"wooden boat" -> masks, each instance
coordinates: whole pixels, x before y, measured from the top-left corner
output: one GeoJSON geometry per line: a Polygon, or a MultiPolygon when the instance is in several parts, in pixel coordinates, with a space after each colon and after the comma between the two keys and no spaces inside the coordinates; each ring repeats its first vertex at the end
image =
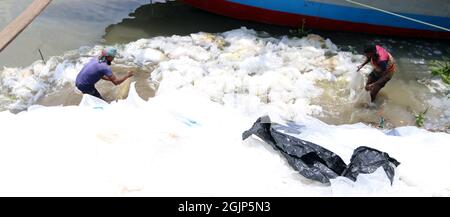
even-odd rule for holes
{"type": "Polygon", "coordinates": [[[204,10],[215,13],[239,19],[293,27],[297,28],[301,27],[337,31],[363,32],[364,33],[413,37],[441,38],[450,39],[450,0],[357,0],[353,1],[345,0],[181,0],[185,3],[204,10]]]}

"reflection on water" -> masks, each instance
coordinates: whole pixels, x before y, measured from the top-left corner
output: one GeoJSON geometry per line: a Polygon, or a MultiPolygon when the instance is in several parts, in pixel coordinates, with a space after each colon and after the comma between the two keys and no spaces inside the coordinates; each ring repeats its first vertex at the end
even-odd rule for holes
{"type": "Polygon", "coordinates": [[[27,6],[29,4],[33,1],[31,0],[3,0],[1,1],[0,2],[0,28],[2,28],[7,25],[6,24],[14,19],[17,15],[19,13],[24,10],[27,6]]]}
{"type": "MultiPolygon", "coordinates": [[[[12,67],[29,65],[36,60],[41,59],[37,49],[41,49],[45,58],[57,55],[62,55],[64,51],[75,49],[82,46],[90,46],[101,43],[105,27],[112,23],[117,23],[125,17],[136,8],[140,5],[150,2],[147,0],[55,0],[49,5],[45,11],[30,24],[0,55],[0,66],[7,66],[12,67]]],[[[4,27],[24,10],[32,0],[0,0],[0,28],[4,27]]]]}
{"type": "Polygon", "coordinates": [[[200,10],[178,2],[170,2],[165,4],[144,5],[140,7],[134,12],[130,14],[131,18],[126,18],[119,23],[111,25],[107,28],[104,36],[105,42],[110,44],[119,42],[124,43],[142,38],[148,38],[158,36],[187,35],[192,33],[203,32],[218,33],[227,31],[245,26],[248,28],[267,32],[273,35],[285,35],[289,33],[289,29],[285,27],[264,24],[237,20],[222,16],[217,15],[200,10]]]}

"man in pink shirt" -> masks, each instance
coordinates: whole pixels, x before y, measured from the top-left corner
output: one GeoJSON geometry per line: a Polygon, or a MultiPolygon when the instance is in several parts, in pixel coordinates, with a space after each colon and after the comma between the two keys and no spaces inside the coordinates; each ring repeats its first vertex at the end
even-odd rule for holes
{"type": "Polygon", "coordinates": [[[373,45],[364,47],[364,53],[367,59],[362,65],[358,66],[357,72],[363,67],[370,61],[373,68],[373,70],[369,75],[368,80],[366,84],[365,89],[370,92],[372,102],[374,101],[378,93],[392,77],[396,70],[396,65],[395,60],[390,53],[380,46],[378,45],[373,45]]]}

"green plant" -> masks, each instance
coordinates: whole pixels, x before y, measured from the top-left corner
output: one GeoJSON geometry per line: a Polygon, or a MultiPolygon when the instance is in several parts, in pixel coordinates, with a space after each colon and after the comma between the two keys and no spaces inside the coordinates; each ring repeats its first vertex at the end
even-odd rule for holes
{"type": "Polygon", "coordinates": [[[415,119],[416,121],[416,125],[419,127],[423,127],[424,125],[425,115],[427,112],[429,108],[429,107],[423,112],[418,114],[414,114],[415,119]]]}
{"type": "Polygon", "coordinates": [[[355,55],[358,54],[358,53],[355,47],[349,45],[348,47],[349,51],[350,52],[355,55]]]}
{"type": "Polygon", "coordinates": [[[304,19],[303,18],[301,27],[298,28],[293,30],[289,30],[289,31],[293,36],[300,37],[300,38],[305,36],[309,34],[312,31],[310,30],[305,30],[305,28],[306,20],[304,19]]]}
{"type": "Polygon", "coordinates": [[[385,121],[384,117],[381,116],[380,118],[379,125],[380,128],[384,128],[385,126],[385,121]]]}
{"type": "Polygon", "coordinates": [[[430,67],[431,73],[435,76],[440,76],[444,83],[450,85],[450,62],[448,58],[444,58],[444,60],[440,61],[434,60],[430,62],[430,67]]]}

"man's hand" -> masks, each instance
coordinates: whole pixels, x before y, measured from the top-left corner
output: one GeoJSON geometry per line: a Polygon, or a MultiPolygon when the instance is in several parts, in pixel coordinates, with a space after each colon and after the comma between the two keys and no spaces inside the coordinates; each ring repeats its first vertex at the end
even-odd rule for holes
{"type": "Polygon", "coordinates": [[[119,85],[129,78],[133,76],[134,74],[134,72],[132,71],[128,71],[127,75],[126,75],[119,79],[120,78],[118,78],[114,75],[113,75],[107,79],[110,81],[115,85],[119,85]]]}
{"type": "Polygon", "coordinates": [[[371,91],[373,88],[375,84],[373,83],[371,84],[369,84],[365,86],[366,91],[371,91]]]}
{"type": "Polygon", "coordinates": [[[361,68],[363,68],[368,62],[369,64],[370,59],[368,58],[367,57],[366,61],[357,67],[357,72],[359,72],[361,68]]]}
{"type": "Polygon", "coordinates": [[[361,71],[360,70],[363,66],[364,65],[361,65],[357,67],[357,72],[361,71]]]}
{"type": "Polygon", "coordinates": [[[102,75],[102,79],[107,81],[111,81],[112,80],[108,77],[104,75],[103,77],[102,75]]]}

